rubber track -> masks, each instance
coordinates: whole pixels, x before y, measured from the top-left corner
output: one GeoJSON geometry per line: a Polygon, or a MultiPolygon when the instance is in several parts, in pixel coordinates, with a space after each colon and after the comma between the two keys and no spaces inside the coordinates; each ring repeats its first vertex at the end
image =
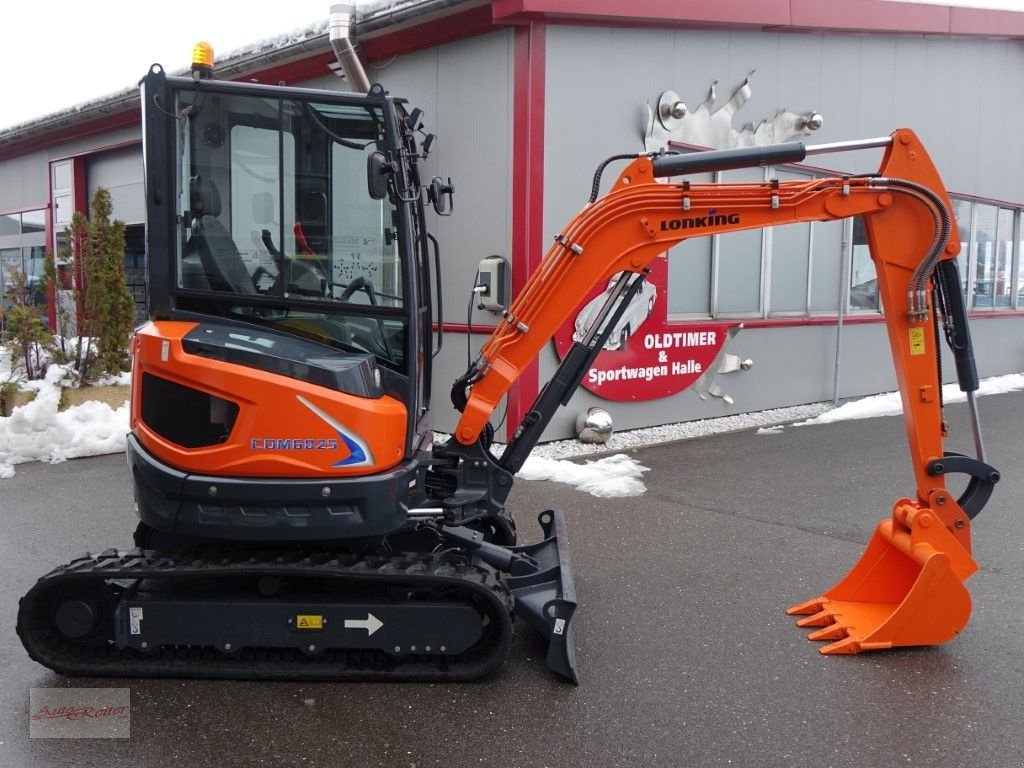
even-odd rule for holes
{"type": "MultiPolygon", "coordinates": [[[[512,637],[511,597],[495,571],[460,554],[450,552],[440,556],[407,553],[362,555],[332,552],[266,552],[214,550],[185,553],[135,550],[125,552],[109,550],[97,555],[84,555],[42,577],[20,601],[16,630],[31,658],[52,670],[74,676],[202,678],[301,680],[372,680],[463,681],[479,678],[493,671],[503,661],[512,637]],[[107,585],[111,581],[147,579],[255,579],[262,576],[321,579],[356,582],[362,591],[369,585],[376,594],[386,595],[392,588],[401,591],[438,588],[463,590],[478,611],[485,610],[490,619],[483,641],[459,656],[415,655],[396,657],[374,650],[336,649],[312,657],[294,649],[244,649],[230,656],[212,647],[165,647],[144,652],[118,648],[113,643],[89,646],[66,639],[51,623],[49,608],[56,593],[68,594],[83,585],[97,583],[112,594],[122,585],[107,585]]],[[[344,597],[333,592],[324,598],[344,597]]]]}

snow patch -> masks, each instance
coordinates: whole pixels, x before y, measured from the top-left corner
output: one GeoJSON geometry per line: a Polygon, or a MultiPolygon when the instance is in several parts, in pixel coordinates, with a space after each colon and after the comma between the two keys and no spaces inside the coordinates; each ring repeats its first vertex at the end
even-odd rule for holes
{"type": "Polygon", "coordinates": [[[625,454],[618,454],[593,461],[588,461],[582,465],[569,461],[530,455],[516,476],[528,480],[543,480],[564,483],[597,497],[607,498],[639,496],[645,492],[646,487],[640,478],[650,469],[625,454]]]}
{"type": "Polygon", "coordinates": [[[10,349],[0,345],[0,384],[13,379],[12,366],[12,353],[10,349]]]}
{"type": "Polygon", "coordinates": [[[130,386],[131,382],[131,373],[127,371],[121,372],[116,375],[107,375],[99,378],[94,382],[93,386],[130,386]]]}
{"type": "Polygon", "coordinates": [[[129,429],[129,409],[127,405],[114,410],[108,404],[91,401],[59,413],[60,384],[67,381],[69,373],[65,366],[50,365],[43,380],[25,383],[25,387],[36,391],[36,399],[15,409],[10,417],[0,419],[0,479],[13,477],[15,464],[30,461],[57,463],[73,458],[119,452],[125,449],[125,437],[129,429]]]}
{"type": "Polygon", "coordinates": [[[755,433],[761,435],[777,434],[781,434],[784,429],[782,425],[775,425],[777,426],[765,427],[759,428],[755,433]]]}
{"type": "Polygon", "coordinates": [[[217,66],[224,67],[233,63],[237,60],[269,51],[276,51],[325,35],[328,31],[329,22],[326,18],[303,26],[294,28],[284,33],[263,38],[233,49],[228,50],[220,56],[217,66]]]}
{"type": "MultiPolygon", "coordinates": [[[[812,418],[797,423],[792,426],[804,426],[833,423],[838,421],[863,419],[903,414],[902,403],[898,392],[890,392],[867,397],[848,403],[812,418]]],[[[1024,373],[1016,373],[997,377],[991,377],[981,381],[977,396],[986,396],[1024,390],[1024,373]]],[[[942,388],[944,402],[948,404],[966,402],[966,396],[956,384],[947,384],[942,388]]]]}

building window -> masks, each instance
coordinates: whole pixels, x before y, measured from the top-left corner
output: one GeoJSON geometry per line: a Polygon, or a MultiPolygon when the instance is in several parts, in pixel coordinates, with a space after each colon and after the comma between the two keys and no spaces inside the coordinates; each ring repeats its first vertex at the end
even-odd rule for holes
{"type": "Polygon", "coordinates": [[[834,314],[838,312],[842,274],[844,221],[817,221],[812,223],[812,248],[810,314],[834,314]]]}
{"type": "Polygon", "coordinates": [[[9,292],[14,286],[14,272],[24,275],[31,303],[45,305],[46,298],[41,289],[41,283],[44,275],[45,235],[45,208],[27,211],[0,215],[0,306],[8,306],[10,302],[9,292]]]}
{"type": "Polygon", "coordinates": [[[0,236],[20,235],[20,214],[14,214],[8,214],[0,215],[0,236]]]}
{"type": "Polygon", "coordinates": [[[971,311],[994,311],[1024,308],[1021,289],[1024,285],[1024,266],[1021,262],[1022,246],[1019,225],[1021,209],[1001,207],[983,202],[954,198],[952,202],[957,222],[961,251],[958,257],[962,288],[971,311]],[[1016,272],[1018,276],[1016,282],[1013,276],[1016,272]]]}
{"type": "Polygon", "coordinates": [[[880,307],[877,275],[874,262],[871,258],[863,218],[858,216],[853,219],[852,228],[850,281],[848,299],[848,310],[853,311],[868,310],[878,312],[880,307]]]}
{"type": "Polygon", "coordinates": [[[22,234],[45,233],[45,217],[46,213],[45,209],[40,209],[36,210],[21,212],[21,230],[22,234]]]}
{"type": "MultiPolygon", "coordinates": [[[[762,316],[761,302],[763,274],[763,230],[753,229],[716,236],[713,253],[715,265],[717,294],[714,298],[713,310],[715,316],[762,316]]],[[[718,179],[723,183],[753,182],[757,183],[765,180],[764,169],[758,168],[721,172],[718,179]]]]}
{"type": "MultiPolygon", "coordinates": [[[[687,240],[668,250],[668,311],[671,319],[835,315],[842,300],[851,313],[880,313],[881,307],[876,269],[870,253],[863,218],[855,217],[851,220],[798,223],[687,240]],[[849,280],[842,288],[844,259],[848,259],[849,280]]],[[[961,250],[958,259],[962,290],[972,311],[1024,310],[1024,209],[951,197],[961,250]]],[[[746,169],[687,177],[692,182],[762,182],[765,178],[794,181],[818,178],[824,174],[784,168],[769,168],[766,175],[761,169],[746,169]]]]}
{"type": "Polygon", "coordinates": [[[1024,310],[1024,211],[1017,209],[1015,217],[1015,235],[1014,240],[1016,244],[1015,257],[1017,276],[1017,284],[1015,302],[1016,309],[1024,310]]]}
{"type": "Polygon", "coordinates": [[[998,209],[994,206],[979,203],[975,205],[974,220],[971,242],[973,261],[971,292],[971,309],[992,309],[994,305],[994,288],[996,268],[995,248],[996,242],[997,215],[998,209]]]}
{"type": "Polygon", "coordinates": [[[710,315],[711,299],[712,253],[712,239],[705,237],[685,240],[668,251],[668,310],[669,314],[706,317],[710,315]]]}
{"type": "Polygon", "coordinates": [[[1006,208],[1000,208],[997,215],[997,231],[994,256],[995,268],[993,292],[994,307],[998,309],[1008,309],[1011,305],[1014,287],[1013,274],[1014,237],[1014,210],[1006,208]]]}
{"type": "MultiPolygon", "coordinates": [[[[709,317],[711,313],[711,299],[713,280],[712,237],[698,237],[685,240],[671,248],[667,254],[668,270],[667,293],[669,314],[681,317],[709,317]]],[[[714,180],[713,174],[694,174],[685,178],[694,183],[707,183],[714,180]]],[[[670,179],[671,183],[681,179],[670,179]]]]}
{"type": "Polygon", "coordinates": [[[953,211],[956,221],[961,248],[958,258],[958,263],[963,293],[967,294],[968,286],[969,266],[971,259],[971,232],[973,212],[973,205],[970,201],[952,198],[953,211]]]}
{"type": "MultiPolygon", "coordinates": [[[[769,230],[768,249],[770,257],[769,289],[768,293],[769,315],[803,315],[807,311],[809,300],[809,280],[811,273],[811,235],[812,225],[808,223],[798,223],[774,227],[769,230]]],[[[780,169],[775,176],[781,181],[808,181],[813,177],[809,174],[803,174],[780,169]]]]}
{"type": "Polygon", "coordinates": [[[125,252],[123,264],[126,272],[133,270],[145,270],[145,227],[141,224],[133,224],[125,226],[125,252]]]}

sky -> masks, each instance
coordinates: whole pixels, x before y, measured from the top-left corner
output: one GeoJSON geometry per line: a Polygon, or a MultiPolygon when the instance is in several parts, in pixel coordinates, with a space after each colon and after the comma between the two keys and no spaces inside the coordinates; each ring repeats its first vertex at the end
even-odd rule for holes
{"type": "Polygon", "coordinates": [[[155,61],[171,72],[190,66],[192,45],[203,39],[213,44],[216,56],[323,21],[328,18],[331,0],[291,0],[263,3],[216,0],[190,4],[164,5],[130,0],[17,0],[5,9],[0,57],[0,129],[53,113],[77,104],[133,87],[155,61]]]}
{"type": "MultiPolygon", "coordinates": [[[[261,3],[214,0],[191,5],[163,5],[127,0],[16,0],[5,10],[0,61],[0,129],[24,122],[134,86],[155,61],[172,71],[189,66],[192,45],[201,39],[211,43],[218,55],[325,20],[332,0],[291,0],[261,3]]],[[[916,0],[929,3],[1024,10],[1024,0],[916,0]]]]}

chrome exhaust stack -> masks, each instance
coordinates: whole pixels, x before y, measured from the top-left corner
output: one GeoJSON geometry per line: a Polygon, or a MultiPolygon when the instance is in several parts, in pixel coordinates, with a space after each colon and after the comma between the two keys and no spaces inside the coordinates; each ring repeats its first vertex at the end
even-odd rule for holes
{"type": "Polygon", "coordinates": [[[370,90],[371,84],[357,52],[355,43],[350,36],[355,13],[355,5],[331,5],[329,20],[329,37],[331,45],[336,57],[350,84],[352,91],[365,94],[370,90]]]}

